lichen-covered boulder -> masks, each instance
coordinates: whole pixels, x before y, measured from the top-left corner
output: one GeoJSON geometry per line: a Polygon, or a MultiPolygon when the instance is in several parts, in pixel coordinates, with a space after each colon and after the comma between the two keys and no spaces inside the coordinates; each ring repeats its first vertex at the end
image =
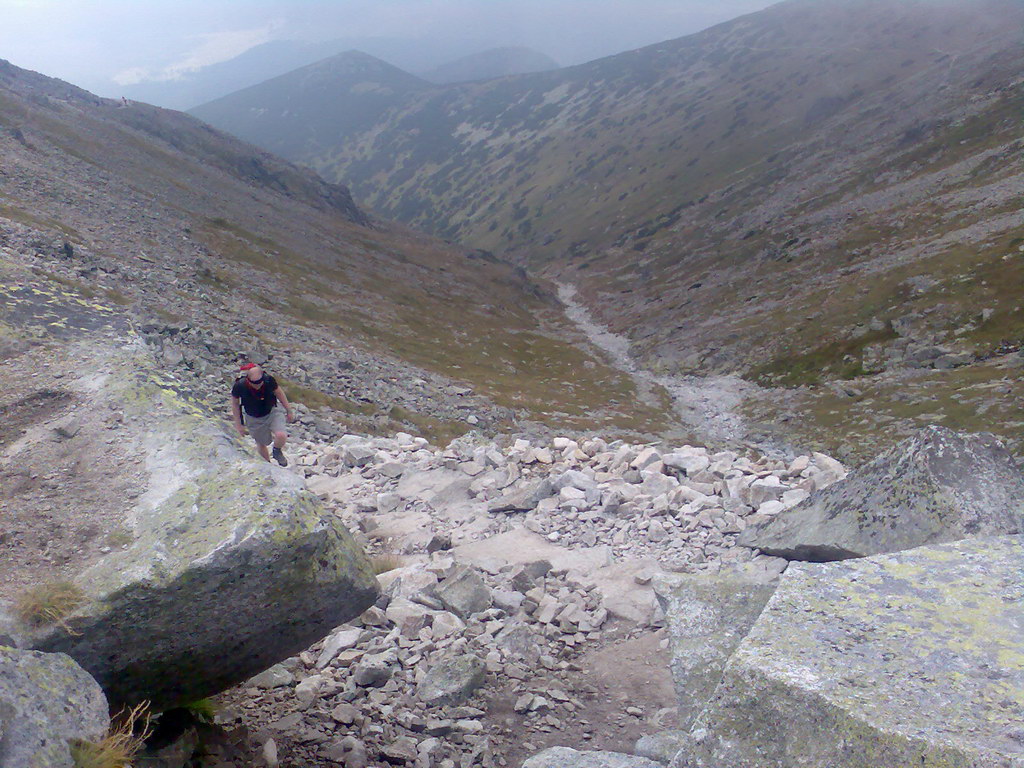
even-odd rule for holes
{"type": "Polygon", "coordinates": [[[103,385],[106,395],[118,399],[125,408],[126,424],[146,452],[150,486],[133,513],[134,542],[126,549],[109,555],[74,578],[87,600],[61,624],[29,632],[27,644],[41,650],[66,652],[98,680],[115,707],[147,700],[158,710],[200,699],[240,682],[311,645],[335,627],[358,615],[376,600],[378,585],[365,554],[334,515],[326,513],[299,476],[255,458],[207,411],[189,403],[159,382],[139,350],[111,363],[112,371],[103,385]]]}
{"type": "Polygon", "coordinates": [[[422,701],[432,704],[454,705],[462,703],[470,698],[474,692],[484,684],[486,676],[486,663],[475,655],[467,654],[438,662],[426,674],[417,687],[417,695],[422,701]]]}
{"type": "Polygon", "coordinates": [[[661,768],[660,764],[639,756],[605,751],[580,751],[565,747],[551,747],[528,758],[522,764],[522,768],[661,768]]]}
{"type": "Polygon", "coordinates": [[[0,646],[0,768],[71,768],[75,765],[71,752],[71,744],[76,741],[98,741],[106,735],[109,725],[108,704],[98,683],[67,655],[21,650],[0,646]]]}
{"type": "Polygon", "coordinates": [[[777,574],[762,573],[758,574],[738,572],[723,574],[664,574],[657,577],[653,584],[656,596],[665,614],[670,639],[671,669],[678,702],[678,726],[688,729],[715,692],[729,658],[757,619],[778,584],[777,574]]]}
{"type": "Polygon", "coordinates": [[[814,493],[798,506],[760,526],[747,528],[739,537],[739,544],[776,556],[797,560],[830,561],[895,551],[970,537],[1024,533],[1024,476],[1005,447],[991,434],[963,434],[933,425],[849,474],[846,479],[814,493]]]}
{"type": "Polygon", "coordinates": [[[717,692],[691,731],[692,742],[674,762],[688,768],[811,766],[845,768],[1019,768],[1024,763],[1024,542],[1020,536],[971,539],[838,563],[791,565],[757,622],[731,658],[717,692]]]}

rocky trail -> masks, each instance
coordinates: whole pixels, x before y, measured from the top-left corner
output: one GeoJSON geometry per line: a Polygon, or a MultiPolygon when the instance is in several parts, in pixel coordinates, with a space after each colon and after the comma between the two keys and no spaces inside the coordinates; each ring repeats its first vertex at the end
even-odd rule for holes
{"type": "MultiPolygon", "coordinates": [[[[297,405],[286,469],[257,460],[250,441],[237,439],[195,398],[197,377],[159,375],[145,356],[160,348],[152,339],[109,354],[107,378],[79,396],[119,399],[129,407],[110,429],[151,436],[147,478],[174,478],[173,488],[139,499],[131,537],[88,568],[89,602],[62,625],[24,633],[16,623],[0,624],[20,650],[0,657],[0,668],[51,664],[51,675],[74,678],[62,650],[99,680],[109,701],[131,700],[150,690],[160,695],[158,731],[138,765],[153,768],[384,768],[524,768],[784,766],[1015,765],[1002,758],[1020,751],[992,722],[1014,722],[1020,712],[1004,688],[1019,690],[1024,680],[1011,663],[1021,642],[1005,629],[1018,623],[1024,477],[999,441],[933,428],[852,473],[820,452],[782,459],[755,450],[605,440],[592,435],[547,437],[465,435],[440,448],[417,436],[324,435],[321,412],[297,405]],[[929,702],[930,680],[964,713],[954,719],[916,713],[929,702]],[[949,592],[954,604],[984,606],[968,621],[948,622],[935,590],[949,592]],[[119,602],[139,588],[163,602],[157,611],[119,602]],[[809,744],[827,757],[790,760],[779,756],[809,744]],[[883,691],[862,710],[861,675],[883,691]],[[213,695],[198,708],[210,722],[172,706],[213,695]],[[108,643],[119,615],[130,619],[130,634],[108,643]],[[981,672],[952,684],[946,663],[981,672]],[[939,666],[922,651],[936,643],[950,649],[939,666]],[[941,763],[918,759],[933,744],[942,744],[941,763]],[[848,563],[792,563],[793,559],[846,558],[861,558],[848,563]],[[187,634],[173,630],[193,614],[187,634]],[[832,739],[855,728],[857,740],[832,739]],[[874,710],[888,706],[880,727],[874,710]],[[225,651],[223,636],[241,641],[225,651]]],[[[42,410],[6,452],[51,451],[66,444],[67,413],[42,410]]],[[[66,366],[24,366],[27,388],[48,386],[66,366]]]]}
{"type": "Polygon", "coordinates": [[[639,366],[630,353],[630,340],[611,331],[597,322],[587,307],[578,300],[576,287],[562,282],[558,287],[558,296],[564,307],[566,315],[593,345],[605,352],[614,365],[630,375],[636,384],[638,395],[645,403],[656,404],[655,388],[662,387],[671,397],[675,414],[697,439],[708,443],[732,446],[755,443],[750,428],[740,413],[740,408],[746,398],[759,391],[759,387],[736,376],[714,375],[705,377],[657,375],[639,366]]]}
{"type": "Polygon", "coordinates": [[[677,727],[677,705],[667,673],[669,639],[652,583],[666,572],[716,573],[726,566],[771,578],[786,563],[735,545],[738,534],[750,524],[766,520],[844,475],[842,467],[822,455],[801,457],[790,464],[691,447],[668,448],[562,437],[538,445],[522,439],[493,442],[469,435],[440,450],[409,434],[370,439],[352,434],[328,443],[300,424],[304,438],[291,449],[292,468],[376,558],[383,592],[375,607],[311,648],[221,697],[220,722],[247,735],[263,764],[326,766],[409,765],[420,766],[517,765],[535,751],[555,746],[631,752],[639,738],[677,727]]]}

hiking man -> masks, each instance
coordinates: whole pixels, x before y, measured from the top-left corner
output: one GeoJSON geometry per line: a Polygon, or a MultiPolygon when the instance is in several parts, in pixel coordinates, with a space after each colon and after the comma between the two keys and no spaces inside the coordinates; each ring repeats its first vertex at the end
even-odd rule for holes
{"type": "Polygon", "coordinates": [[[288,462],[282,450],[287,438],[285,422],[294,422],[294,414],[285,394],[273,376],[266,374],[258,364],[246,363],[239,368],[244,373],[233,385],[231,393],[232,416],[236,431],[243,437],[248,432],[255,440],[259,453],[265,460],[270,461],[271,455],[282,466],[287,466],[288,462]],[[284,415],[276,406],[278,402],[284,407],[284,415]],[[267,449],[273,444],[272,455],[267,449]],[[243,408],[245,415],[245,424],[242,420],[243,408]]]}

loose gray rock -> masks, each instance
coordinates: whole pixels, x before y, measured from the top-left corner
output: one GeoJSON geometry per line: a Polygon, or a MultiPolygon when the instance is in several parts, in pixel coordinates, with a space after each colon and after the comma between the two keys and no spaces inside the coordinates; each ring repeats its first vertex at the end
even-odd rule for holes
{"type": "Polygon", "coordinates": [[[0,647],[0,768],[72,768],[75,764],[71,754],[69,740],[96,741],[103,738],[109,726],[107,702],[98,683],[68,656],[0,647]]]}
{"type": "Polygon", "coordinates": [[[663,764],[667,766],[683,747],[690,743],[690,737],[686,731],[678,730],[673,730],[642,736],[637,742],[634,748],[634,754],[663,764]]]}
{"type": "Polygon", "coordinates": [[[126,428],[147,447],[151,489],[134,511],[135,541],[125,550],[118,549],[75,578],[87,599],[66,621],[74,633],[56,625],[25,632],[26,644],[40,650],[67,653],[97,679],[115,709],[147,700],[159,711],[219,693],[309,646],[335,627],[356,616],[376,599],[379,588],[367,557],[335,516],[326,514],[298,475],[241,453],[238,442],[220,425],[193,411],[170,390],[162,388],[147,356],[133,351],[115,364],[103,385],[105,397],[124,404],[126,428]]]}
{"type": "Polygon", "coordinates": [[[579,751],[564,747],[552,747],[534,755],[523,762],[522,768],[660,768],[659,764],[643,757],[613,752],[599,751],[579,751]]]}
{"type": "Polygon", "coordinates": [[[748,574],[737,572],[723,575],[697,574],[689,575],[661,574],[654,581],[655,594],[665,614],[670,636],[672,660],[671,669],[678,701],[679,725],[688,729],[715,692],[729,658],[757,619],[776,588],[778,581],[770,573],[748,574]]]}
{"type": "Polygon", "coordinates": [[[475,613],[483,611],[490,607],[492,603],[492,597],[490,591],[478,573],[470,568],[461,568],[438,585],[436,589],[436,594],[446,609],[464,619],[475,613]]]}
{"type": "Polygon", "coordinates": [[[1024,760],[1024,744],[1019,737],[1024,694],[1024,542],[1021,536],[971,539],[838,563],[791,565],[765,610],[731,658],[715,697],[693,727],[694,742],[681,764],[696,768],[774,768],[793,765],[828,766],[832,768],[905,768],[911,766],[974,768],[1018,768],[1024,760]]]}
{"type": "Polygon", "coordinates": [[[384,685],[391,677],[394,671],[392,665],[382,660],[376,659],[367,659],[356,665],[353,671],[353,679],[357,685],[364,687],[376,687],[384,685]]]}
{"type": "Polygon", "coordinates": [[[771,555],[798,560],[831,561],[907,549],[921,545],[957,540],[969,536],[1015,534],[1024,531],[1024,476],[1005,447],[992,434],[962,434],[940,427],[929,427],[852,473],[846,479],[812,494],[806,501],[762,525],[745,529],[738,543],[771,555]]]}
{"type": "Polygon", "coordinates": [[[294,682],[294,675],[286,668],[283,665],[277,664],[255,676],[248,681],[248,684],[255,687],[265,689],[269,689],[287,686],[294,682]]]}
{"type": "Polygon", "coordinates": [[[484,684],[486,673],[486,663],[475,656],[467,655],[441,661],[431,668],[417,687],[417,695],[422,701],[432,704],[445,704],[450,705],[462,703],[470,698],[474,692],[484,684]]]}
{"type": "Polygon", "coordinates": [[[315,666],[318,671],[326,668],[337,656],[342,651],[354,647],[358,642],[363,630],[356,628],[344,627],[338,629],[325,641],[321,652],[317,659],[315,666]]]}
{"type": "Polygon", "coordinates": [[[510,492],[488,503],[488,512],[495,513],[502,513],[529,512],[535,508],[540,501],[551,496],[555,490],[550,480],[546,479],[510,492]]]}

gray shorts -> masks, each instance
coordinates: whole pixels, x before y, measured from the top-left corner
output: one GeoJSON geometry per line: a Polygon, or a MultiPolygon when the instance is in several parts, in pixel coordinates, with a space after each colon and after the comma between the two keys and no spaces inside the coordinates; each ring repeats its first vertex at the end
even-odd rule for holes
{"type": "Polygon", "coordinates": [[[267,416],[261,417],[255,417],[245,414],[245,425],[258,445],[267,446],[272,445],[274,432],[284,432],[286,427],[286,421],[283,409],[275,406],[267,416]]]}

